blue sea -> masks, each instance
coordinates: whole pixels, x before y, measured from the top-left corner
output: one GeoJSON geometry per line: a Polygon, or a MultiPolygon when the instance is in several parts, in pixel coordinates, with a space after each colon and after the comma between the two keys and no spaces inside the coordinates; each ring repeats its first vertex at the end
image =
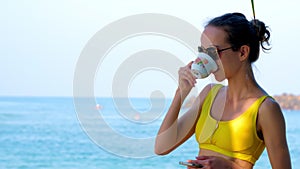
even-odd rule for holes
{"type": "MultiPolygon", "coordinates": [[[[186,142],[178,148],[166,156],[158,156],[153,153],[153,142],[164,115],[170,103],[170,99],[159,100],[143,98],[122,99],[102,98],[94,99],[90,105],[82,101],[77,102],[71,97],[0,97],[0,169],[80,169],[84,168],[89,169],[113,169],[117,168],[128,169],[148,169],[163,168],[165,169],[186,168],[178,165],[178,161],[185,161],[188,159],[194,159],[198,152],[198,146],[193,136],[186,142]]],[[[287,138],[291,154],[293,169],[300,169],[300,167],[296,162],[300,161],[300,119],[300,111],[284,111],[287,129],[287,138]]],[[[262,169],[271,168],[266,151],[265,151],[254,167],[256,169],[262,169]]]]}

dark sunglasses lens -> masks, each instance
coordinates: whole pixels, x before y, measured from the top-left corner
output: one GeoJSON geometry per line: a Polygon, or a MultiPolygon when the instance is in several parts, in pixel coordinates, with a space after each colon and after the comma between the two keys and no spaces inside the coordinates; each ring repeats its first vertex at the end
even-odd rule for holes
{"type": "Polygon", "coordinates": [[[219,58],[219,56],[216,48],[209,47],[211,48],[207,48],[207,54],[211,57],[212,57],[213,60],[218,60],[219,58]]]}
{"type": "Polygon", "coordinates": [[[207,54],[211,57],[212,57],[213,60],[218,60],[219,58],[218,52],[217,49],[218,48],[210,47],[206,49],[200,46],[198,48],[198,52],[202,52],[207,54]]]}
{"type": "Polygon", "coordinates": [[[198,46],[198,52],[205,52],[205,51],[202,47],[198,46]]]}

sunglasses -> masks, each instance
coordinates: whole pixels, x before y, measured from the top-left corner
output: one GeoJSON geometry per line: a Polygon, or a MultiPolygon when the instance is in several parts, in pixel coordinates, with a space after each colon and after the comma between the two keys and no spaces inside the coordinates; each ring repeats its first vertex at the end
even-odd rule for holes
{"type": "Polygon", "coordinates": [[[219,60],[217,59],[221,58],[221,53],[226,50],[234,48],[233,47],[233,46],[221,49],[217,49],[219,48],[213,46],[211,47],[205,48],[201,46],[198,46],[198,52],[206,53],[207,54],[214,60],[219,60]]]}

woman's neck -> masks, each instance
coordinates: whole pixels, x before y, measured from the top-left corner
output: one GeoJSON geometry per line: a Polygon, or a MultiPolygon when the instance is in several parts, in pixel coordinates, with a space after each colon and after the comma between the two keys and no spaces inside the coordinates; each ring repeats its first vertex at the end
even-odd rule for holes
{"type": "Polygon", "coordinates": [[[260,87],[257,83],[254,77],[252,69],[247,70],[249,71],[239,71],[239,73],[232,77],[228,79],[227,98],[228,99],[235,101],[237,101],[241,99],[247,99],[245,98],[255,97],[261,93],[260,87]]]}

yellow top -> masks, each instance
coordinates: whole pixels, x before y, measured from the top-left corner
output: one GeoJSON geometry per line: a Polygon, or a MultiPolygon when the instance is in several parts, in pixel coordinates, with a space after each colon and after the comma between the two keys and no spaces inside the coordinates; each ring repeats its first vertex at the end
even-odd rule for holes
{"type": "Polygon", "coordinates": [[[195,132],[196,139],[199,144],[199,149],[206,149],[214,151],[230,157],[231,157],[247,161],[253,164],[257,161],[259,157],[262,153],[265,147],[264,142],[258,137],[256,129],[256,123],[258,110],[261,104],[268,96],[263,96],[258,99],[242,114],[238,117],[232,120],[226,121],[218,121],[211,116],[210,113],[211,107],[215,97],[222,85],[215,85],[208,94],[203,104],[201,114],[197,122],[195,132]]]}

